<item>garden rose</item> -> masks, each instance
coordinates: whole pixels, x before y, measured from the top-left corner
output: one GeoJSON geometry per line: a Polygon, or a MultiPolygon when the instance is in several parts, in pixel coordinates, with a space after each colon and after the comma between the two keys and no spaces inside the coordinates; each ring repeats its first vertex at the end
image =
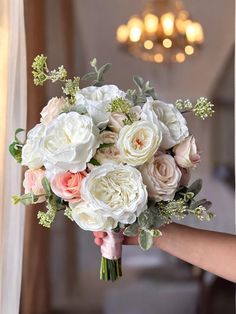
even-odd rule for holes
{"type": "Polygon", "coordinates": [[[94,126],[91,118],[76,112],[70,112],[61,114],[49,124],[42,142],[42,149],[44,154],[45,166],[47,168],[51,168],[55,167],[65,171],[69,171],[74,173],[82,171],[86,168],[86,164],[94,155],[99,144],[98,137],[99,133],[98,129],[94,126]]]}
{"type": "Polygon", "coordinates": [[[116,146],[116,144],[118,137],[117,133],[116,133],[109,131],[105,131],[100,134],[99,140],[100,139],[101,144],[107,144],[112,146],[103,147],[98,149],[95,156],[94,157],[100,164],[109,163],[113,163],[118,164],[121,162],[120,158],[120,154],[119,150],[116,146]]]}
{"type": "Polygon", "coordinates": [[[89,203],[82,201],[81,201],[77,203],[70,203],[70,207],[72,210],[72,216],[74,220],[83,230],[92,231],[110,231],[116,227],[117,225],[117,221],[109,217],[105,217],[102,212],[103,211],[93,208],[89,203]]]}
{"type": "Polygon", "coordinates": [[[132,124],[123,127],[119,134],[118,143],[117,141],[117,146],[121,154],[122,163],[123,162],[133,166],[137,166],[143,164],[150,159],[151,159],[156,152],[162,140],[162,134],[159,127],[148,121],[137,121],[132,124]]]}
{"type": "Polygon", "coordinates": [[[41,114],[41,117],[40,122],[44,124],[44,125],[48,125],[55,117],[57,117],[68,104],[65,98],[61,97],[62,98],[54,97],[53,97],[43,109],[40,114],[41,114]]]}
{"type": "Polygon", "coordinates": [[[117,133],[124,127],[124,123],[123,121],[127,118],[125,114],[123,113],[112,112],[110,115],[109,120],[108,126],[113,132],[117,132],[117,133]]]}
{"type": "Polygon", "coordinates": [[[123,165],[103,164],[103,165],[93,169],[89,175],[82,182],[81,194],[83,199],[96,209],[102,210],[104,217],[110,217],[122,223],[129,224],[134,222],[139,214],[147,208],[147,192],[140,173],[136,168],[123,165]]]}
{"type": "Polygon", "coordinates": [[[147,120],[161,127],[162,133],[162,141],[160,147],[163,149],[168,149],[181,142],[185,138],[189,135],[186,120],[176,107],[172,104],[168,104],[158,100],[153,100],[152,98],[148,98],[147,102],[144,104],[143,108],[142,119],[147,120]]]}
{"type": "Polygon", "coordinates": [[[139,169],[142,175],[144,184],[147,186],[148,194],[149,197],[158,201],[164,200],[165,201],[171,200],[173,199],[181,178],[181,171],[177,166],[173,157],[169,155],[165,154],[160,154],[155,156],[154,160],[143,165],[139,167],[139,169]]]}
{"type": "Polygon", "coordinates": [[[200,157],[196,143],[195,138],[191,135],[179,144],[174,147],[173,150],[175,154],[174,159],[175,157],[176,162],[180,167],[187,168],[193,168],[197,166],[197,165],[200,161],[200,157]]]}
{"type": "MultiPolygon", "coordinates": [[[[42,180],[45,176],[45,171],[41,169],[34,170],[28,169],[25,173],[25,175],[23,183],[23,187],[25,188],[25,192],[26,194],[31,192],[32,191],[36,196],[40,195],[45,194],[45,191],[42,184],[42,180]]],[[[45,196],[40,196],[36,202],[34,203],[41,203],[45,201],[46,200],[45,196]]]]}
{"type": "Polygon", "coordinates": [[[83,107],[87,110],[88,114],[93,120],[96,126],[100,128],[106,127],[109,121],[109,115],[111,114],[106,111],[108,105],[115,99],[121,97],[125,98],[125,93],[118,88],[117,86],[113,85],[105,85],[101,87],[91,86],[82,89],[77,92],[76,97],[76,103],[80,108],[83,107]]]}
{"type": "Polygon", "coordinates": [[[27,139],[25,145],[23,146],[22,153],[22,165],[24,165],[31,169],[37,169],[43,166],[43,155],[41,151],[41,141],[44,135],[46,127],[42,124],[37,124],[36,126],[29,131],[27,135],[27,139]]]}
{"type": "Polygon", "coordinates": [[[57,174],[52,178],[51,183],[51,188],[54,193],[61,198],[66,201],[75,202],[80,200],[81,198],[80,190],[82,181],[85,177],[87,174],[86,172],[82,172],[72,173],[68,171],[69,172],[62,172],[57,174]]]}

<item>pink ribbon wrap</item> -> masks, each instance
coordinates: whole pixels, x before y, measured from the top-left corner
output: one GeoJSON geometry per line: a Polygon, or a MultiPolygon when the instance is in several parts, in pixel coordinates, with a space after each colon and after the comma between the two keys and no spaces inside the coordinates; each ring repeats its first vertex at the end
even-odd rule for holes
{"type": "Polygon", "coordinates": [[[107,232],[107,236],[104,238],[103,239],[103,243],[101,247],[101,252],[102,256],[110,260],[119,260],[117,259],[121,258],[122,250],[122,243],[124,238],[123,233],[122,231],[116,232],[115,232],[109,231],[111,232],[107,232]]]}

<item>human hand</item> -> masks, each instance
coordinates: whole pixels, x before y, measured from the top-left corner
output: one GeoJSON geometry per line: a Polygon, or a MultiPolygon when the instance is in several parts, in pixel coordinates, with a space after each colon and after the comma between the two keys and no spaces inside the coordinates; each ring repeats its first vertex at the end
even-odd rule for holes
{"type": "MultiPolygon", "coordinates": [[[[107,235],[107,233],[105,232],[93,232],[94,236],[94,243],[99,246],[101,246],[103,244],[103,240],[107,235]]],[[[135,237],[126,237],[125,235],[123,242],[124,245],[138,245],[138,240],[137,236],[135,237]]]]}

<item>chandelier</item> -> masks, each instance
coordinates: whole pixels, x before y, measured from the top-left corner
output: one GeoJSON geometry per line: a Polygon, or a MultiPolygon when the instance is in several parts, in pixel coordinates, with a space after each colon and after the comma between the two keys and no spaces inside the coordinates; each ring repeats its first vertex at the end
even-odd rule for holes
{"type": "Polygon", "coordinates": [[[165,62],[176,62],[181,63],[185,61],[187,57],[194,55],[198,51],[204,40],[204,35],[202,27],[200,23],[192,19],[189,13],[185,10],[181,1],[165,0],[156,0],[147,4],[143,12],[139,15],[132,16],[127,23],[119,26],[116,34],[117,40],[124,49],[136,57],[140,58],[145,61],[160,63],[165,62]]]}

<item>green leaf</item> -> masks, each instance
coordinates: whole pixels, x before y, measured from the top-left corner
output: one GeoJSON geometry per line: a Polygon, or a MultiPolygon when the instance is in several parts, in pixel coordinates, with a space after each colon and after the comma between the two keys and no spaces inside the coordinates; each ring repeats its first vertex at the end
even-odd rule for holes
{"type": "Polygon", "coordinates": [[[151,230],[150,231],[152,236],[154,237],[158,237],[162,236],[162,234],[160,230],[158,229],[153,229],[151,230]]]}
{"type": "Polygon", "coordinates": [[[72,209],[70,207],[66,206],[66,209],[64,211],[64,215],[69,219],[72,221],[74,221],[73,217],[72,216],[72,209]]]}
{"type": "Polygon", "coordinates": [[[93,158],[88,162],[95,166],[100,166],[101,164],[94,158],[93,158]]]}
{"type": "Polygon", "coordinates": [[[138,218],[138,223],[141,228],[147,229],[151,227],[151,225],[152,227],[154,222],[153,217],[154,217],[152,213],[150,212],[152,211],[146,210],[140,214],[138,218]]]}
{"type": "Polygon", "coordinates": [[[139,227],[137,223],[132,223],[134,224],[127,226],[129,227],[126,227],[123,233],[126,236],[130,237],[137,236],[139,231],[139,227]]]}
{"type": "Polygon", "coordinates": [[[201,191],[202,187],[202,179],[200,179],[196,180],[188,189],[188,192],[193,192],[194,194],[195,195],[196,195],[201,191]]]}
{"type": "Polygon", "coordinates": [[[15,132],[14,141],[13,143],[9,145],[9,151],[10,153],[18,163],[21,163],[22,161],[22,153],[23,143],[19,140],[17,136],[19,133],[24,131],[24,129],[20,128],[18,128],[15,132]]]}
{"type": "Polygon", "coordinates": [[[153,237],[150,231],[148,230],[142,230],[139,235],[138,240],[140,246],[142,250],[148,250],[152,247],[153,243],[153,237]]]}
{"type": "Polygon", "coordinates": [[[106,72],[110,69],[112,65],[111,63],[108,63],[104,65],[98,70],[98,75],[97,80],[99,81],[103,80],[103,76],[105,73],[106,72]]]}
{"type": "Polygon", "coordinates": [[[137,75],[135,75],[134,77],[133,75],[133,80],[135,84],[138,88],[141,93],[142,91],[145,83],[143,79],[143,78],[137,75]]]}
{"type": "Polygon", "coordinates": [[[95,80],[97,76],[96,72],[90,72],[86,74],[82,77],[82,80],[95,80]]]}
{"type": "Polygon", "coordinates": [[[193,210],[198,207],[201,206],[206,207],[204,208],[209,209],[212,205],[212,203],[206,199],[202,199],[195,202],[192,202],[191,207],[190,205],[190,210],[193,210]]]}
{"type": "Polygon", "coordinates": [[[48,197],[52,195],[52,192],[49,181],[48,180],[45,176],[42,180],[42,185],[46,194],[48,197]]]}

